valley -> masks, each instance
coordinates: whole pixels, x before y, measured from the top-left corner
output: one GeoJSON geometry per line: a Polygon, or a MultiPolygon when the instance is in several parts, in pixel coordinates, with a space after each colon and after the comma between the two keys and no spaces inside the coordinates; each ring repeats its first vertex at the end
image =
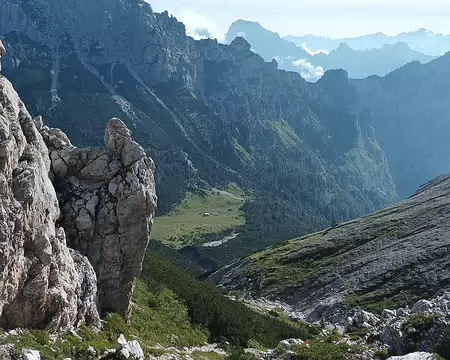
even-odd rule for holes
{"type": "Polygon", "coordinates": [[[185,199],[167,215],[155,218],[154,229],[151,235],[152,239],[160,241],[164,244],[175,249],[179,249],[184,246],[196,244],[201,244],[206,247],[205,242],[208,238],[215,237],[222,238],[228,236],[223,234],[234,233],[234,230],[241,227],[245,224],[245,218],[242,210],[245,200],[246,195],[238,187],[231,185],[226,191],[222,191],[215,189],[207,191],[199,190],[198,194],[189,193],[185,199]]]}
{"type": "Polygon", "coordinates": [[[223,42],[208,37],[197,40],[187,35],[186,25],[167,12],[157,12],[144,0],[34,0],[0,0],[0,359],[13,360],[145,360],[345,360],[402,359],[435,360],[450,359],[450,224],[450,161],[447,140],[450,130],[448,92],[450,54],[441,54],[447,37],[420,31],[390,37],[384,35],[352,38],[325,53],[309,54],[306,43],[333,42],[325,37],[283,37],[254,22],[239,20],[232,24],[223,42]],[[435,53],[422,44],[425,35],[437,43],[435,53]],[[381,46],[365,48],[368,41],[382,41],[381,46]],[[301,65],[314,72],[315,79],[301,69],[301,65]]]}

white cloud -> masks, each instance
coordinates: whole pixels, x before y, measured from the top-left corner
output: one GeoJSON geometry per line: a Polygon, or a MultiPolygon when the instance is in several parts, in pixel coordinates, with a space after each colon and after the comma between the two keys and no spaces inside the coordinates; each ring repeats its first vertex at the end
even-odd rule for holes
{"type": "Polygon", "coordinates": [[[303,49],[311,55],[313,56],[321,53],[329,55],[329,51],[324,49],[320,50],[313,50],[307,47],[306,43],[303,43],[301,46],[303,49]]]}
{"type": "Polygon", "coordinates": [[[206,16],[188,9],[181,11],[177,16],[177,19],[182,22],[183,22],[186,28],[187,35],[191,36],[197,40],[211,37],[216,39],[221,42],[225,41],[224,40],[224,36],[225,32],[217,23],[206,16]]]}
{"type": "Polygon", "coordinates": [[[293,61],[293,65],[297,67],[300,71],[301,76],[306,80],[311,81],[315,81],[322,77],[324,75],[324,71],[323,67],[319,66],[315,66],[312,64],[306,59],[305,60],[304,58],[293,61]]]}

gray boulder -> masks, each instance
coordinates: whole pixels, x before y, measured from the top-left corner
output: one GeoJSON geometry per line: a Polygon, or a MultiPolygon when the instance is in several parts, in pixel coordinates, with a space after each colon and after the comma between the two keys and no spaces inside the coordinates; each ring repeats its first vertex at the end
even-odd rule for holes
{"type": "Polygon", "coordinates": [[[424,352],[414,352],[416,353],[411,353],[407,355],[401,356],[394,356],[389,358],[388,360],[436,360],[436,357],[432,354],[424,352]]]}
{"type": "Polygon", "coordinates": [[[419,301],[412,307],[411,311],[413,314],[422,313],[428,313],[432,310],[433,306],[433,303],[424,299],[419,301]]]}
{"type": "Polygon", "coordinates": [[[122,333],[117,341],[116,352],[120,358],[138,360],[143,360],[145,359],[143,351],[138,341],[134,340],[129,342],[128,343],[122,333]]]}
{"type": "Polygon", "coordinates": [[[13,344],[8,344],[4,345],[1,345],[0,348],[0,359],[5,360],[17,360],[19,359],[19,355],[16,346],[13,344]]]}
{"type": "Polygon", "coordinates": [[[22,360],[41,360],[40,352],[36,350],[26,349],[23,350],[22,360]]]}

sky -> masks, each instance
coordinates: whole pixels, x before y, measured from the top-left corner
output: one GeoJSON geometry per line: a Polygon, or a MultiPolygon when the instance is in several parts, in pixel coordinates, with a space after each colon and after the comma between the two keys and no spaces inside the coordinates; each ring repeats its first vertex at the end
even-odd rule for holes
{"type": "Polygon", "coordinates": [[[327,36],[334,38],[351,37],[372,33],[381,32],[390,35],[395,35],[401,32],[414,31],[420,28],[425,28],[437,33],[450,34],[450,0],[423,0],[419,1],[393,0],[389,1],[363,0],[309,0],[305,1],[301,0],[147,0],[155,11],[159,12],[167,10],[185,24],[189,35],[195,35],[198,29],[207,29],[213,37],[223,40],[224,36],[232,22],[238,19],[257,21],[264,27],[270,30],[278,32],[281,36],[311,34],[327,36]]]}

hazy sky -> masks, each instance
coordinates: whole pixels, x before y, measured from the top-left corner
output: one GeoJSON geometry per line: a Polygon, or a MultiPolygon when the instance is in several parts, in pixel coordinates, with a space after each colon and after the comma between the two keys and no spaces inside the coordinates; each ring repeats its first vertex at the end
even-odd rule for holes
{"type": "Polygon", "coordinates": [[[186,25],[188,32],[193,32],[197,28],[207,28],[211,34],[220,39],[233,21],[240,18],[259,22],[265,27],[283,36],[289,34],[298,35],[312,33],[318,35],[326,35],[334,38],[360,35],[377,32],[382,32],[392,35],[405,31],[412,31],[421,28],[426,28],[438,33],[450,34],[450,0],[427,0],[417,1],[395,0],[388,1],[364,0],[343,1],[335,0],[235,0],[147,0],[156,12],[167,10],[175,16],[186,25]]]}

